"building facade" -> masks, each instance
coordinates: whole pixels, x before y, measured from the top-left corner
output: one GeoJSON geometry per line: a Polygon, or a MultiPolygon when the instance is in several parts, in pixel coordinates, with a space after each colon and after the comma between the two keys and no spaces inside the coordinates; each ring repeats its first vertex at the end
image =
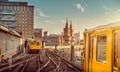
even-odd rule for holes
{"type": "Polygon", "coordinates": [[[74,35],[74,41],[75,45],[80,45],[80,32],[76,33],[74,35]]]}
{"type": "Polygon", "coordinates": [[[48,31],[44,31],[44,37],[50,36],[49,35],[48,31]]]}
{"type": "Polygon", "coordinates": [[[42,40],[43,35],[44,37],[43,30],[44,29],[37,28],[35,29],[34,30],[34,37],[35,39],[39,39],[42,40]]]}
{"type": "Polygon", "coordinates": [[[62,35],[58,35],[52,34],[48,36],[44,36],[43,39],[44,42],[45,40],[46,46],[52,46],[59,45],[63,45],[64,39],[63,41],[63,36],[62,35]]]}
{"type": "Polygon", "coordinates": [[[8,27],[1,24],[0,25],[0,62],[2,62],[4,58],[5,59],[6,59],[13,56],[14,55],[20,52],[21,50],[22,52],[20,45],[21,47],[22,43],[21,35],[15,31],[12,30],[8,28],[8,27]]]}
{"type": "Polygon", "coordinates": [[[73,41],[73,35],[74,37],[73,33],[72,22],[70,24],[70,28],[68,25],[68,20],[66,20],[66,24],[64,30],[64,34],[63,39],[64,37],[64,43],[67,44],[71,44],[72,39],[73,41]]]}
{"type": "Polygon", "coordinates": [[[25,38],[32,38],[33,34],[34,19],[34,6],[27,5],[29,4],[26,2],[13,2],[6,0],[0,0],[0,23],[6,25],[12,29],[17,31],[17,32],[21,33],[21,35],[25,38]]]}

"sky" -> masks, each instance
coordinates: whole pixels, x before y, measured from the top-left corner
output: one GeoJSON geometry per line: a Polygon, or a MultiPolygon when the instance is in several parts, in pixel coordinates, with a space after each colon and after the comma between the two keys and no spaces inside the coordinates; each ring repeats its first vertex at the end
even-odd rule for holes
{"type": "Polygon", "coordinates": [[[74,33],[79,32],[81,33],[81,38],[83,33],[85,29],[88,29],[107,24],[120,21],[120,0],[10,0],[10,1],[27,2],[28,2],[29,5],[33,5],[35,6],[34,15],[34,28],[41,28],[46,31],[47,31],[51,34],[61,34],[59,33],[63,32],[63,28],[65,27],[66,20],[67,18],[69,22],[68,23],[72,22],[73,27],[74,31],[74,33]]]}

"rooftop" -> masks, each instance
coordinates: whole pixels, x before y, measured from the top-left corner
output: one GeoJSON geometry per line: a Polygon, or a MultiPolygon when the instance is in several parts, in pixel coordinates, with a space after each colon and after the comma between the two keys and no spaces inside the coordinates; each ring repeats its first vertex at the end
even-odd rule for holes
{"type": "Polygon", "coordinates": [[[17,2],[6,0],[0,0],[0,5],[4,5],[11,6],[28,6],[28,2],[17,2]]]}

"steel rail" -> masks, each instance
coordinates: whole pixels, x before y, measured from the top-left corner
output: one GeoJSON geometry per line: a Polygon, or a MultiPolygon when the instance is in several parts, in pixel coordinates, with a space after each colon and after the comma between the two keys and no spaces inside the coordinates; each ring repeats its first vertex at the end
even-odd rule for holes
{"type": "Polygon", "coordinates": [[[80,70],[74,66],[72,65],[67,61],[63,58],[58,55],[57,55],[54,53],[52,52],[48,52],[58,57],[65,63],[66,63],[67,66],[73,69],[77,72],[80,72],[80,70]]]}
{"type": "MultiPolygon", "coordinates": [[[[50,59],[55,65],[56,66],[55,71],[59,71],[63,72],[63,71],[60,67],[61,62],[59,57],[58,57],[54,55],[58,61],[58,66],[57,64],[52,58],[51,56],[50,59]]],[[[50,54],[50,53],[49,52],[49,54],[50,54]]],[[[53,54],[52,53],[52,55],[53,55],[53,54]]]]}
{"type": "Polygon", "coordinates": [[[49,59],[46,63],[47,64],[45,64],[40,68],[36,71],[39,72],[45,68],[45,66],[46,68],[49,63],[50,63],[50,59],[48,55],[46,54],[49,59]]]}
{"type": "Polygon", "coordinates": [[[35,59],[37,56],[38,58],[38,55],[34,57],[30,58],[32,55],[30,55],[26,62],[24,66],[20,72],[24,72],[24,71],[26,68],[30,60],[35,59]]]}
{"type": "MultiPolygon", "coordinates": [[[[20,59],[27,57],[29,55],[24,55],[26,56],[21,56],[17,58],[12,59],[12,62],[14,62],[20,59]]],[[[8,62],[6,63],[5,63],[0,66],[1,68],[0,69],[4,67],[10,63],[8,62]]]]}
{"type": "MultiPolygon", "coordinates": [[[[26,62],[27,62],[28,59],[14,64],[12,66],[8,66],[0,69],[0,72],[4,71],[10,68],[12,68],[16,66],[20,67],[18,66],[26,62]]],[[[35,59],[37,57],[33,57],[29,60],[35,59]]],[[[16,70],[15,68],[14,72],[16,70]]]]}

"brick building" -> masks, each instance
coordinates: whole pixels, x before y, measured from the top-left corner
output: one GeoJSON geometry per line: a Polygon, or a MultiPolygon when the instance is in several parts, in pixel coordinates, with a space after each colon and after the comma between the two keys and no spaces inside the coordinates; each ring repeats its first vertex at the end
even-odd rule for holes
{"type": "Polygon", "coordinates": [[[72,21],[70,24],[70,28],[68,25],[68,20],[66,20],[66,24],[64,30],[64,37],[63,35],[64,40],[64,44],[71,44],[71,42],[73,39],[73,34],[72,21]]]}

